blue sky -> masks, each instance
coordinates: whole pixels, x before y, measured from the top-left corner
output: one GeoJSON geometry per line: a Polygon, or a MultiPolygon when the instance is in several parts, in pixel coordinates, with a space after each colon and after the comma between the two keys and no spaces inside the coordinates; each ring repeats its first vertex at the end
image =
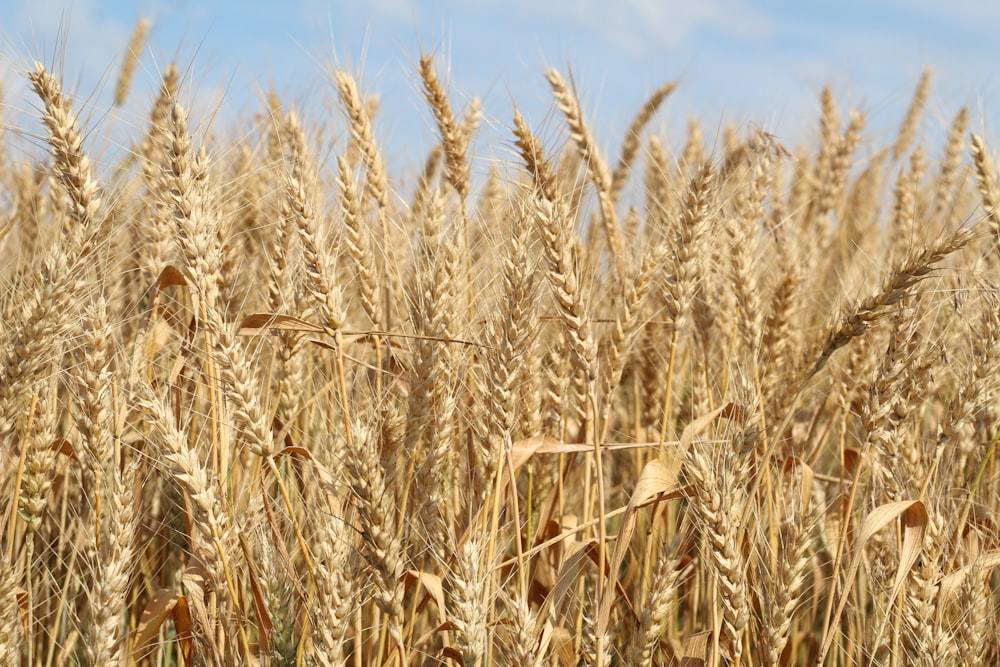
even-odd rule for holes
{"type": "Polygon", "coordinates": [[[356,73],[364,91],[381,95],[377,130],[390,155],[419,161],[433,139],[432,121],[421,100],[414,72],[420,51],[434,52],[460,108],[471,95],[484,99],[486,140],[509,123],[514,98],[534,128],[555,142],[561,130],[542,73],[550,65],[573,75],[587,116],[607,151],[616,152],[624,128],[647,95],[662,82],[678,79],[681,84],[657,119],[657,126],[679,142],[689,115],[699,116],[710,139],[726,121],[763,127],[790,145],[809,136],[816,124],[819,89],[831,84],[843,111],[861,109],[875,132],[889,132],[904,111],[923,67],[934,67],[932,97],[923,131],[931,150],[939,146],[942,129],[962,104],[972,107],[975,128],[992,138],[1000,124],[1000,81],[995,73],[1000,49],[994,30],[1000,23],[1000,4],[978,0],[844,0],[837,2],[718,0],[533,0],[376,0],[365,2],[307,0],[267,1],[142,0],[133,3],[92,0],[0,0],[6,6],[0,30],[0,69],[10,116],[32,104],[20,72],[33,57],[52,65],[63,54],[66,86],[90,102],[95,119],[118,113],[126,125],[141,123],[157,82],[156,71],[171,59],[187,69],[190,105],[210,109],[221,98],[221,121],[258,110],[259,91],[273,87],[286,99],[319,113],[334,93],[324,70],[334,62],[356,73]],[[137,75],[139,88],[125,110],[109,110],[117,70],[133,26],[141,15],[153,20],[151,35],[137,75]]]}

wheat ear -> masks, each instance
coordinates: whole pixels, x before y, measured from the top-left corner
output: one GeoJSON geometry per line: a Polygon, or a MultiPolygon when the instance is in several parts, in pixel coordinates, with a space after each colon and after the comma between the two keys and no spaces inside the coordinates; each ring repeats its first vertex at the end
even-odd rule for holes
{"type": "Polygon", "coordinates": [[[469,539],[459,548],[453,571],[450,574],[448,580],[452,605],[452,621],[456,630],[456,643],[462,657],[462,664],[471,667],[480,667],[486,657],[489,605],[487,599],[486,570],[482,561],[484,550],[475,539],[469,539]]]}
{"type": "Polygon", "coordinates": [[[126,99],[133,80],[134,73],[140,57],[140,53],[144,47],[151,23],[149,19],[142,18],[137,21],[124,57],[115,88],[114,101],[116,106],[122,106],[126,99]]]}
{"type": "Polygon", "coordinates": [[[94,586],[90,599],[90,618],[86,633],[87,641],[87,653],[92,665],[124,665],[122,651],[126,634],[121,624],[122,613],[125,608],[132,572],[135,566],[136,540],[139,523],[135,505],[135,492],[137,488],[139,467],[137,463],[129,463],[123,471],[115,467],[109,476],[111,490],[107,526],[107,538],[98,553],[98,560],[94,568],[94,586]]]}
{"type": "Polygon", "coordinates": [[[467,159],[467,141],[457,122],[446,92],[433,66],[433,58],[427,54],[421,55],[419,68],[425,96],[430,106],[442,138],[445,160],[445,175],[448,182],[465,202],[470,191],[469,170],[467,159]]]}
{"type": "Polygon", "coordinates": [[[720,642],[722,652],[731,664],[739,665],[743,648],[742,634],[750,619],[746,574],[746,561],[741,544],[742,540],[740,512],[750,500],[745,493],[745,488],[736,481],[740,476],[735,454],[728,452],[720,454],[718,460],[713,460],[711,452],[702,450],[703,445],[692,449],[687,469],[697,492],[699,516],[703,519],[707,550],[706,559],[709,563],[717,590],[716,602],[722,607],[720,642]]]}
{"type": "Polygon", "coordinates": [[[322,510],[317,513],[317,532],[315,536],[317,612],[312,622],[313,657],[321,667],[346,667],[344,652],[345,639],[350,629],[352,612],[357,602],[357,590],[353,584],[355,565],[352,560],[349,526],[344,519],[322,510]]]}
{"type": "Polygon", "coordinates": [[[828,177],[818,184],[819,191],[816,197],[816,206],[817,214],[822,216],[835,209],[838,199],[842,196],[850,173],[851,161],[859,143],[866,120],[864,113],[852,112],[850,116],[848,127],[843,136],[836,142],[836,146],[831,155],[828,177]]]}
{"type": "Polygon", "coordinates": [[[4,557],[0,556],[0,660],[3,664],[14,665],[20,664],[25,640],[23,634],[17,595],[18,591],[17,581],[14,570],[8,565],[4,557]]]}
{"type": "Polygon", "coordinates": [[[351,494],[356,504],[362,528],[361,536],[362,540],[361,552],[374,580],[376,605],[387,617],[387,628],[390,638],[402,655],[402,664],[407,664],[403,633],[404,627],[403,590],[403,567],[402,546],[398,537],[397,515],[392,505],[392,494],[387,491],[384,469],[379,462],[375,439],[368,429],[360,425],[355,425],[353,449],[347,458],[346,466],[350,481],[351,494]]]}
{"type": "MultiPolygon", "coordinates": [[[[217,484],[189,441],[189,434],[175,423],[169,408],[149,385],[138,385],[137,405],[148,418],[148,425],[153,435],[152,443],[157,449],[157,460],[164,464],[173,478],[191,498],[196,516],[192,524],[197,530],[196,552],[203,558],[211,579],[208,583],[220,596],[220,602],[236,606],[240,601],[230,555],[236,542],[235,532],[237,528],[227,508],[219,497],[217,484]]],[[[237,625],[246,654],[251,655],[245,627],[241,621],[237,625]]]]}
{"type": "Polygon", "coordinates": [[[547,70],[546,75],[558,105],[565,117],[570,131],[570,136],[586,166],[587,172],[597,191],[606,238],[613,261],[621,274],[624,267],[623,262],[621,237],[616,218],[612,193],[612,173],[598,151],[596,140],[584,120],[577,96],[563,77],[555,68],[547,70]]]}
{"type": "Polygon", "coordinates": [[[361,286],[361,302],[374,328],[381,327],[383,323],[381,291],[378,279],[374,256],[369,239],[369,234],[362,217],[359,197],[347,160],[340,156],[337,161],[338,168],[337,183],[340,190],[340,200],[343,213],[346,233],[344,237],[361,286]]]}
{"type": "Polygon", "coordinates": [[[315,184],[310,177],[310,160],[307,150],[304,133],[294,112],[289,112],[288,121],[291,129],[289,133],[290,142],[289,155],[291,167],[285,181],[285,197],[282,203],[282,214],[292,219],[302,246],[307,288],[317,303],[323,320],[323,325],[332,331],[340,330],[345,316],[343,309],[341,291],[334,281],[333,263],[325,244],[321,239],[313,200],[315,184]]]}
{"type": "Polygon", "coordinates": [[[546,157],[540,142],[530,129],[519,110],[515,107],[514,118],[514,125],[515,143],[524,164],[542,198],[550,202],[555,202],[558,198],[558,194],[555,177],[552,166],[546,157]]]}
{"type": "MultiPolygon", "coordinates": [[[[380,240],[383,256],[382,275],[385,285],[385,303],[378,306],[378,313],[373,307],[365,305],[369,315],[376,314],[380,317],[374,321],[377,327],[388,329],[391,322],[392,289],[396,288],[392,277],[398,265],[390,223],[388,176],[383,156],[376,143],[372,123],[372,114],[363,102],[354,78],[346,72],[338,71],[335,75],[338,92],[348,116],[349,128],[353,142],[360,147],[366,174],[365,191],[376,201],[381,236],[380,240]]],[[[341,199],[349,232],[354,238],[351,247],[351,255],[357,258],[358,252],[355,248],[361,241],[362,201],[353,190],[353,183],[348,180],[349,171],[338,165],[338,179],[341,189],[341,199]]],[[[379,291],[375,270],[374,256],[365,259],[366,270],[361,273],[362,285],[370,297],[379,291]]]]}
{"type": "Polygon", "coordinates": [[[902,259],[883,280],[880,288],[871,295],[847,309],[837,325],[828,333],[807,375],[811,377],[821,370],[834,352],[862,334],[893,305],[902,300],[918,282],[927,277],[933,270],[933,266],[948,256],[964,247],[976,235],[972,229],[961,227],[951,234],[902,259]]]}
{"type": "Polygon", "coordinates": [[[923,72],[908,109],[900,126],[895,143],[892,148],[893,161],[901,158],[909,148],[916,133],[920,118],[929,95],[932,73],[931,68],[926,68],[923,72]]]}
{"type": "Polygon", "coordinates": [[[944,154],[940,163],[940,170],[937,178],[935,190],[936,196],[934,217],[939,219],[957,199],[958,190],[961,186],[958,180],[963,154],[965,149],[964,138],[969,122],[970,115],[968,107],[962,107],[953,119],[946,140],[944,154]]]}
{"type": "MultiPolygon", "coordinates": [[[[994,237],[1000,238],[1000,188],[997,184],[997,173],[985,143],[978,135],[972,133],[970,142],[973,159],[975,165],[979,188],[982,198],[982,203],[994,237]]],[[[1000,253],[1000,241],[994,247],[1000,253]]]]}
{"type": "Polygon", "coordinates": [[[778,667],[789,638],[789,632],[802,597],[811,543],[811,536],[817,522],[816,509],[813,504],[810,481],[785,486],[782,500],[785,508],[782,514],[781,536],[777,558],[776,568],[765,573],[764,578],[767,584],[763,615],[764,634],[763,641],[765,664],[771,667],[778,667]]]}
{"type": "Polygon", "coordinates": [[[210,199],[211,192],[208,180],[208,158],[204,150],[194,152],[192,139],[188,131],[188,116],[184,108],[175,102],[171,108],[168,131],[165,137],[167,164],[161,175],[163,182],[160,190],[168,198],[164,203],[171,212],[175,238],[181,250],[190,287],[198,300],[199,318],[204,322],[209,311],[217,307],[220,291],[222,255],[218,237],[219,218],[210,199]]]}
{"type": "Polygon", "coordinates": [[[610,197],[613,202],[617,200],[625,184],[641,145],[641,136],[643,131],[664,101],[676,88],[677,83],[669,82],[659,87],[645,102],[626,132],[619,160],[611,176],[610,188],[610,197]]]}
{"type": "Polygon", "coordinates": [[[29,73],[29,79],[44,108],[42,119],[48,133],[47,140],[54,160],[53,171],[69,201],[69,216],[74,224],[68,231],[68,247],[84,255],[90,250],[93,239],[89,238],[100,224],[100,188],[93,177],[90,160],[83,151],[83,137],[77,126],[77,119],[63,94],[61,86],[55,76],[47,71],[41,63],[36,63],[34,71],[29,73]]]}
{"type": "Polygon", "coordinates": [[[663,633],[667,630],[670,614],[677,604],[678,584],[691,572],[691,566],[680,567],[683,554],[679,548],[681,541],[675,540],[668,543],[664,543],[660,549],[651,581],[649,594],[640,618],[640,625],[633,634],[630,650],[630,664],[642,667],[651,667],[656,664],[663,633]]]}
{"type": "Polygon", "coordinates": [[[995,613],[992,601],[991,588],[986,582],[988,578],[979,564],[973,563],[960,588],[958,607],[964,612],[957,616],[955,636],[957,652],[969,667],[980,667],[987,664],[986,659],[989,648],[988,636],[991,632],[990,625],[995,613]]]}
{"type": "Polygon", "coordinates": [[[173,210],[170,203],[168,180],[160,174],[166,169],[169,140],[171,110],[179,90],[179,75],[175,64],[169,64],[163,73],[159,91],[151,110],[149,127],[137,150],[142,157],[142,177],[150,210],[147,228],[147,242],[141,246],[145,264],[143,282],[148,285],[152,283],[163,268],[172,261],[175,247],[173,236],[173,210]]]}

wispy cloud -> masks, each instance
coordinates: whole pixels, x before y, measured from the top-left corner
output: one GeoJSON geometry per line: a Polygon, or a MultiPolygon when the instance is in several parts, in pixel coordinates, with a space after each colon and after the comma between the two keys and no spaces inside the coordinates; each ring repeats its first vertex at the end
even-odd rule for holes
{"type": "Polygon", "coordinates": [[[526,11],[532,11],[551,20],[564,20],[577,23],[601,37],[606,43],[634,57],[650,56],[688,47],[705,31],[741,40],[757,41],[766,38],[772,29],[772,20],[748,3],[737,0],[707,0],[700,2],[668,3],[655,0],[625,0],[611,4],[600,0],[579,0],[542,3],[520,3],[526,11]]]}
{"type": "MultiPolygon", "coordinates": [[[[415,0],[374,0],[365,4],[373,20],[411,24],[418,22],[432,24],[449,15],[474,13],[486,11],[506,13],[517,19],[527,29],[537,22],[549,24],[564,31],[569,27],[582,28],[604,42],[604,47],[613,47],[635,57],[654,55],[689,46],[704,31],[735,39],[756,41],[766,39],[773,29],[773,19],[746,0],[700,0],[696,2],[664,2],[660,0],[621,0],[611,3],[604,0],[547,0],[543,2],[528,0],[441,0],[437,2],[419,2],[415,0]]],[[[490,26],[486,24],[484,38],[488,39],[490,26]]]]}

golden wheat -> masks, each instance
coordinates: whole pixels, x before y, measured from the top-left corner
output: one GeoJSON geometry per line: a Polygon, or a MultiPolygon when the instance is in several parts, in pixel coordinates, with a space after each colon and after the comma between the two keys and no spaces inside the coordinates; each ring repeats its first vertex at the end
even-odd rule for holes
{"type": "MultiPolygon", "coordinates": [[[[889,146],[867,133],[864,114],[841,112],[831,88],[821,92],[816,136],[793,146],[756,127],[730,124],[714,150],[693,118],[681,146],[654,132],[650,119],[679,88],[670,82],[655,89],[626,129],[612,170],[570,83],[553,68],[542,74],[567,125],[564,143],[544,141],[515,106],[506,144],[513,156],[477,173],[482,105],[476,98],[457,114],[431,57],[423,55],[415,73],[438,133],[420,171],[397,174],[381,142],[375,104],[351,73],[331,70],[331,106],[343,108],[343,125],[321,126],[271,92],[247,129],[202,131],[181,103],[178,68],[166,66],[148,117],[118,163],[92,148],[116,122],[84,128],[56,74],[37,63],[28,72],[45,132],[46,157],[18,144],[18,132],[0,133],[0,244],[11,259],[0,268],[0,459],[5,502],[0,536],[0,662],[35,665],[620,665],[996,664],[1000,541],[997,264],[1000,197],[994,160],[965,107],[957,110],[936,151],[926,148],[921,116],[931,94],[929,69],[889,146]]],[[[123,99],[145,36],[140,22],[121,75],[123,99]]]]}

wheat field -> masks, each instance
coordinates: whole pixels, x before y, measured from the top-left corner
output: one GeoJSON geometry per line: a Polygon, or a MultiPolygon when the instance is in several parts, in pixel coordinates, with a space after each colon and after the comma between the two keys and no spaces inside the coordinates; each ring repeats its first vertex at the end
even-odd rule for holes
{"type": "MultiPolygon", "coordinates": [[[[477,163],[472,151],[483,117],[477,100],[459,108],[435,58],[423,55],[414,73],[437,137],[422,169],[397,172],[380,147],[376,98],[347,70],[329,73],[333,116],[319,123],[273,93],[231,129],[207,126],[186,109],[178,67],[164,67],[160,90],[115,162],[97,152],[105,127],[86,118],[54,69],[38,62],[26,72],[34,98],[4,102],[37,109],[45,135],[6,131],[0,139],[0,471],[0,662],[5,665],[335,665],[366,666],[495,665],[993,665],[999,661],[997,567],[1000,562],[1000,400],[1000,185],[988,146],[963,108],[939,137],[920,128],[932,81],[928,69],[894,135],[869,134],[864,113],[843,111],[830,88],[822,92],[814,131],[794,147],[749,124],[731,126],[715,141],[692,119],[681,146],[655,134],[653,119],[676,86],[662,85],[615,137],[597,138],[565,73],[543,71],[563,133],[544,140],[515,107],[509,112],[500,158],[477,163]]],[[[116,103],[128,97],[133,61],[122,72],[116,103]]],[[[140,23],[131,52],[140,53],[147,26],[140,23]]]]}

